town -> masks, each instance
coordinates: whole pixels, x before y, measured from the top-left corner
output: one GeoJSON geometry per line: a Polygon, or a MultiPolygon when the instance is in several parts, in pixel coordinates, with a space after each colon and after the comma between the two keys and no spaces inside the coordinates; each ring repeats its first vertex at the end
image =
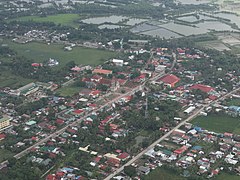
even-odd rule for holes
{"type": "MultiPolygon", "coordinates": [[[[77,20],[66,25],[56,24],[43,20],[16,20],[15,14],[11,14],[0,20],[4,25],[0,30],[0,170],[0,179],[44,179],[48,180],[73,179],[79,180],[88,179],[116,179],[120,180],[135,179],[156,179],[160,176],[171,179],[204,179],[208,178],[225,179],[237,178],[240,174],[240,70],[240,61],[237,48],[240,43],[238,31],[222,32],[216,34],[185,36],[175,32],[175,37],[155,37],[143,34],[149,30],[133,33],[140,25],[150,29],[158,23],[150,20],[155,14],[155,1],[151,1],[152,12],[147,12],[149,20],[120,19],[120,22],[101,23],[97,26],[86,21],[95,21],[85,14],[80,23],[80,29],[76,25],[77,20]],[[107,25],[112,26],[128,26],[129,30],[100,28],[107,25]],[[198,45],[209,41],[218,41],[214,47],[198,45]],[[139,21],[133,25],[125,25],[130,21],[139,21]],[[224,44],[225,49],[219,48],[218,44],[224,44]],[[219,37],[225,37],[220,41],[219,37]]],[[[65,6],[49,1],[33,6],[36,2],[22,4],[23,2],[0,3],[6,8],[6,12],[17,12],[26,18],[34,14],[34,8],[38,9],[40,14],[47,13],[40,18],[52,16],[47,14],[52,2],[54,11],[67,11],[67,15],[77,18],[75,10],[79,10],[93,13],[97,6],[103,6],[101,12],[112,6],[122,7],[125,2],[96,1],[92,3],[83,1],[83,7],[70,1],[65,6]]],[[[164,3],[159,8],[167,12],[176,5],[164,3]]],[[[140,8],[137,1],[132,1],[129,5],[140,8]]],[[[124,13],[132,15],[131,9],[121,9],[124,13]]],[[[159,16],[165,16],[165,21],[172,19],[160,13],[159,16]]],[[[113,15],[108,18],[120,18],[113,15]]],[[[197,6],[191,6],[194,11],[197,6]]],[[[184,12],[184,17],[190,16],[184,12]]],[[[225,20],[228,25],[234,25],[225,20]]],[[[198,6],[206,8],[204,4],[198,6]]],[[[104,19],[104,16],[96,18],[104,19]]]]}

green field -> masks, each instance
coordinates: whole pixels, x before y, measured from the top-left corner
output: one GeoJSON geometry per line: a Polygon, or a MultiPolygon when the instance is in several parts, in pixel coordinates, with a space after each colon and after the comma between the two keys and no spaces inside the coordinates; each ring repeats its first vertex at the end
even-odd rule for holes
{"type": "Polygon", "coordinates": [[[240,178],[240,176],[228,174],[223,172],[222,172],[217,176],[216,176],[215,180],[239,180],[240,178]]]}
{"type": "Polygon", "coordinates": [[[27,84],[31,82],[33,82],[33,80],[20,77],[21,76],[16,76],[11,73],[7,71],[1,71],[0,74],[0,88],[6,87],[10,87],[11,88],[16,89],[27,84]]]}
{"type": "Polygon", "coordinates": [[[81,88],[80,87],[68,86],[67,87],[63,87],[57,90],[56,92],[59,93],[60,96],[64,96],[64,97],[76,95],[74,94],[79,93],[81,88]]]}
{"type": "Polygon", "coordinates": [[[176,174],[175,174],[171,171],[168,170],[161,167],[151,171],[146,177],[145,175],[143,179],[146,180],[183,180],[186,179],[181,176],[176,174]]]}
{"type": "Polygon", "coordinates": [[[226,105],[231,106],[240,106],[240,99],[233,99],[231,100],[226,102],[226,105]]]}
{"type": "Polygon", "coordinates": [[[67,62],[71,61],[75,61],[76,64],[95,65],[101,64],[107,60],[115,56],[117,54],[114,52],[103,50],[86,48],[82,47],[74,47],[72,51],[64,51],[64,46],[62,45],[56,44],[52,44],[48,45],[43,43],[33,42],[32,42],[25,44],[21,44],[15,43],[7,39],[4,39],[2,43],[3,44],[8,44],[9,47],[16,51],[18,55],[23,56],[27,58],[32,60],[37,63],[40,63],[47,60],[51,58],[58,60],[60,63],[60,67],[63,67],[67,62]]]}
{"type": "Polygon", "coordinates": [[[192,123],[195,125],[199,126],[208,130],[213,131],[220,133],[229,132],[237,134],[240,134],[240,122],[239,117],[235,118],[226,115],[222,115],[222,114],[220,115],[209,115],[205,117],[206,116],[200,116],[194,119],[191,123],[192,123]]]}
{"type": "Polygon", "coordinates": [[[77,20],[81,17],[77,14],[58,14],[56,15],[52,15],[44,17],[36,16],[27,16],[16,18],[9,20],[10,21],[15,21],[13,20],[20,21],[27,21],[44,22],[54,22],[55,24],[59,24],[67,26],[71,26],[77,28],[78,26],[77,20]]]}

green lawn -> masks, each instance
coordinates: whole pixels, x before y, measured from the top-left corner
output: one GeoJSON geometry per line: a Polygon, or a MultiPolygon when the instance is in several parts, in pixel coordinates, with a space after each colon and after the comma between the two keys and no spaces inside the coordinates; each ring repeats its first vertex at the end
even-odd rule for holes
{"type": "Polygon", "coordinates": [[[58,60],[60,63],[60,67],[64,66],[67,62],[71,61],[75,61],[75,63],[79,64],[92,65],[96,65],[101,64],[107,60],[115,56],[117,54],[114,52],[103,50],[86,48],[82,47],[74,47],[72,51],[64,51],[64,46],[62,45],[56,44],[52,44],[48,45],[43,43],[33,42],[32,42],[25,44],[21,44],[15,43],[7,39],[4,39],[3,44],[9,44],[7,45],[18,53],[18,55],[31,59],[38,63],[48,60],[49,58],[53,58],[58,60]]]}
{"type": "Polygon", "coordinates": [[[196,125],[211,131],[220,132],[218,133],[231,132],[236,134],[240,134],[240,122],[239,117],[235,118],[226,115],[222,115],[209,115],[205,117],[206,116],[200,116],[196,118],[191,122],[196,125]]]}
{"type": "Polygon", "coordinates": [[[13,20],[20,21],[27,21],[44,22],[54,22],[55,24],[59,24],[67,26],[78,27],[78,25],[77,20],[81,17],[77,14],[59,14],[55,15],[50,15],[45,17],[35,16],[25,16],[17,18],[11,19],[8,21],[15,21],[13,20]]]}
{"type": "Polygon", "coordinates": [[[63,87],[57,90],[56,92],[59,93],[60,96],[64,96],[64,97],[68,96],[72,96],[76,94],[77,93],[79,93],[81,88],[80,87],[68,86],[67,87],[63,87]]]}
{"type": "Polygon", "coordinates": [[[177,174],[175,174],[171,171],[168,170],[161,167],[151,171],[146,177],[145,175],[143,179],[146,180],[183,180],[185,179],[181,176],[177,174]]]}
{"type": "Polygon", "coordinates": [[[13,156],[14,154],[11,152],[7,150],[1,149],[0,150],[0,162],[1,162],[13,156]]]}

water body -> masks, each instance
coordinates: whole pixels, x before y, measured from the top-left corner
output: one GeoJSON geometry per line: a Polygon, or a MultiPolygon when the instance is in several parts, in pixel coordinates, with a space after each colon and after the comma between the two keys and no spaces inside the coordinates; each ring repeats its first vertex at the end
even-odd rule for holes
{"type": "Polygon", "coordinates": [[[213,18],[206,16],[202,15],[198,15],[199,17],[199,19],[196,18],[196,16],[190,15],[191,16],[186,16],[177,18],[177,19],[188,22],[192,23],[200,20],[215,20],[215,18],[213,18]]]}
{"type": "Polygon", "coordinates": [[[214,15],[214,16],[227,19],[231,20],[231,23],[235,23],[239,28],[240,26],[240,16],[235,15],[235,14],[222,13],[218,13],[214,15]]]}
{"type": "Polygon", "coordinates": [[[140,34],[142,34],[147,35],[155,37],[163,38],[167,39],[176,38],[183,37],[175,33],[163,28],[160,28],[158,29],[147,31],[146,31],[140,34]]]}
{"type": "Polygon", "coordinates": [[[139,24],[143,22],[146,22],[148,20],[146,19],[141,19],[135,18],[131,18],[124,24],[131,26],[133,26],[139,24]]]}
{"type": "Polygon", "coordinates": [[[206,4],[211,2],[211,0],[176,0],[176,2],[179,2],[183,4],[192,4],[197,5],[202,4],[206,4]]]}
{"type": "Polygon", "coordinates": [[[212,31],[210,30],[221,31],[237,31],[233,29],[228,25],[223,23],[222,23],[218,21],[207,21],[200,23],[196,24],[197,27],[186,26],[184,25],[179,24],[175,24],[172,22],[166,24],[160,25],[159,26],[170,30],[176,32],[185,36],[194,35],[202,34],[212,31]]]}
{"type": "Polygon", "coordinates": [[[151,30],[157,29],[160,27],[152,25],[151,25],[144,23],[139,25],[138,25],[132,28],[130,31],[134,33],[138,33],[151,30]]]}
{"type": "Polygon", "coordinates": [[[97,27],[100,29],[106,29],[104,28],[109,29],[113,29],[124,28],[124,26],[114,25],[104,24],[97,27]]]}
{"type": "Polygon", "coordinates": [[[111,23],[118,23],[128,18],[124,16],[119,16],[113,15],[111,16],[97,17],[85,19],[81,21],[88,24],[96,24],[111,23]]]}

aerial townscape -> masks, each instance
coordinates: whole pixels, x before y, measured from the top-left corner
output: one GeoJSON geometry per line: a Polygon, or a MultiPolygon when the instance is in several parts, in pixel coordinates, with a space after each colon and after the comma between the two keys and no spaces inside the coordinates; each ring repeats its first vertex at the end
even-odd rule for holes
{"type": "Polygon", "coordinates": [[[0,180],[201,180],[205,179],[228,180],[240,180],[240,0],[33,0],[0,0],[0,180]]]}

